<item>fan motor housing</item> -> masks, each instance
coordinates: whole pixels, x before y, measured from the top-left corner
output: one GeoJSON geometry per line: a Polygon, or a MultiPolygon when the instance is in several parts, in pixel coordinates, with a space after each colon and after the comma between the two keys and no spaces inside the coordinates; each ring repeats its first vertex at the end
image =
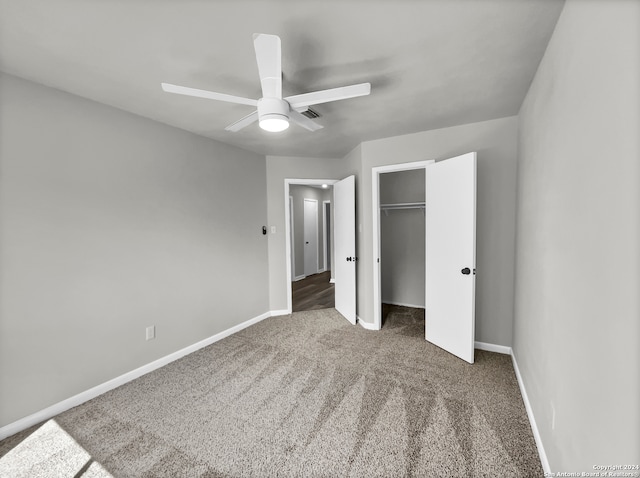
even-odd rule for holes
{"type": "Polygon", "coordinates": [[[275,118],[280,117],[288,121],[289,119],[289,115],[290,107],[288,102],[284,100],[276,98],[263,98],[257,101],[259,102],[257,106],[259,119],[262,120],[269,118],[275,118]]]}

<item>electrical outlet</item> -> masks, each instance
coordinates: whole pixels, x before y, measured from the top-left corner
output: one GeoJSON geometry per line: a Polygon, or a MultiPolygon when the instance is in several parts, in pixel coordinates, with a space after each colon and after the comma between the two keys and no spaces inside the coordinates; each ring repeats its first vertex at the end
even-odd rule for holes
{"type": "Polygon", "coordinates": [[[146,329],[146,338],[147,342],[149,340],[155,339],[155,326],[148,326],[146,329]]]}
{"type": "Polygon", "coordinates": [[[275,234],[276,232],[276,226],[271,226],[271,234],[275,234]]]}

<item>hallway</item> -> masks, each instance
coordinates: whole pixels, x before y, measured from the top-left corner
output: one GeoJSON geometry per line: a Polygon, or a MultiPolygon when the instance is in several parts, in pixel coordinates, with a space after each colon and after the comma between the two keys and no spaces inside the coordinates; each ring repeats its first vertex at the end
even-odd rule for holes
{"type": "Polygon", "coordinates": [[[306,278],[292,283],[292,311],[295,312],[331,308],[335,307],[335,299],[334,284],[329,282],[331,277],[331,271],[327,271],[306,277],[306,278]]]}

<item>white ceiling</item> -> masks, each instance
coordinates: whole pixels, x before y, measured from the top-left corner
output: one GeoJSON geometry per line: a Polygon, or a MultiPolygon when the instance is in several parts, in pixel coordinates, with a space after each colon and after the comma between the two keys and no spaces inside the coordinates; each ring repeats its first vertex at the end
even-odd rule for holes
{"type": "Polygon", "coordinates": [[[503,117],[517,114],[563,6],[563,0],[326,0],[322,1],[300,0],[0,0],[0,70],[261,154],[341,157],[362,141],[503,117]],[[281,134],[266,133],[254,124],[237,133],[225,132],[224,127],[252,111],[251,107],[163,93],[160,81],[258,99],[261,95],[252,39],[253,32],[276,34],[282,38],[283,94],[290,95],[370,81],[372,95],[315,106],[324,129],[313,133],[294,125],[281,134]]]}

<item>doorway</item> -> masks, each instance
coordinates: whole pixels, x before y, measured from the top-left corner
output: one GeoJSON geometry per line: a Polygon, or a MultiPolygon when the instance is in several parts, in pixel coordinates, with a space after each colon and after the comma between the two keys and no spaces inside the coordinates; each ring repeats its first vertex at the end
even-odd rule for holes
{"type": "Polygon", "coordinates": [[[327,250],[331,251],[331,208],[333,201],[333,186],[327,181],[318,182],[309,180],[299,182],[289,184],[289,222],[290,232],[288,236],[290,247],[291,275],[288,286],[291,297],[291,312],[335,307],[335,288],[332,278],[331,260],[327,256],[327,250]]]}
{"type": "Polygon", "coordinates": [[[380,180],[383,173],[423,169],[425,183],[423,208],[425,212],[424,298],[425,310],[425,339],[433,344],[470,363],[474,361],[475,303],[476,196],[477,183],[476,176],[477,154],[473,152],[436,162],[426,161],[372,168],[373,232],[374,272],[373,276],[374,326],[379,330],[382,325],[381,270],[381,211],[398,208],[419,207],[417,203],[400,203],[384,204],[381,200],[380,180]]]}
{"type": "MultiPolygon", "coordinates": [[[[391,173],[400,173],[411,174],[419,171],[423,180],[426,173],[426,166],[436,161],[430,160],[376,167],[372,169],[373,236],[373,244],[374,262],[377,266],[373,274],[374,328],[379,331],[382,326],[382,268],[381,261],[382,257],[381,242],[381,214],[390,214],[402,211],[410,211],[413,207],[413,214],[424,210],[425,204],[424,187],[421,192],[422,201],[420,201],[420,194],[418,190],[418,197],[397,198],[392,196],[381,198],[380,187],[381,175],[391,173]]],[[[413,268],[421,267],[424,274],[424,254],[422,254],[422,264],[413,264],[413,268]]],[[[406,299],[396,300],[399,305],[409,305],[406,299]]],[[[411,305],[416,305],[415,292],[411,305]]],[[[402,180],[399,174],[394,180],[402,180]]],[[[422,298],[422,305],[424,308],[424,292],[422,298]]],[[[424,285],[424,275],[420,282],[424,285]]]]}
{"type": "Polygon", "coordinates": [[[380,214],[380,256],[381,302],[382,311],[381,326],[385,327],[385,320],[389,313],[398,312],[424,318],[425,292],[425,169],[421,169],[387,172],[379,174],[380,214]]]}
{"type": "MultiPolygon", "coordinates": [[[[283,204],[285,213],[285,261],[284,268],[286,275],[285,289],[287,293],[287,313],[292,313],[292,290],[290,286],[296,272],[292,273],[291,267],[294,260],[291,256],[292,247],[290,218],[292,210],[289,206],[290,189],[295,185],[321,185],[333,186],[333,202],[331,206],[331,235],[334,239],[331,243],[331,276],[335,281],[335,309],[349,322],[354,325],[357,323],[356,308],[356,230],[355,215],[356,211],[355,188],[355,175],[350,175],[341,180],[299,179],[284,179],[284,200],[283,204]]],[[[298,254],[296,247],[296,259],[298,254]]]]}

